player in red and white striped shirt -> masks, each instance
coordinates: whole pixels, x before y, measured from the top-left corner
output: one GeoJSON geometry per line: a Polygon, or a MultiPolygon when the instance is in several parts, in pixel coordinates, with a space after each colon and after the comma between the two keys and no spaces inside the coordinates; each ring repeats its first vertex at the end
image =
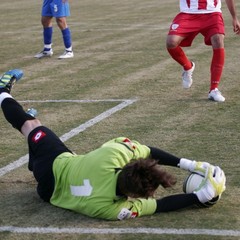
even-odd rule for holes
{"type": "MultiPolygon", "coordinates": [[[[180,12],[173,20],[167,37],[166,44],[167,49],[172,58],[180,64],[183,68],[182,79],[184,88],[190,88],[192,84],[192,74],[195,67],[195,63],[189,60],[182,48],[191,46],[192,42],[196,36],[200,33],[204,36],[205,45],[211,45],[213,50],[213,55],[210,70],[211,75],[210,82],[210,88],[208,96],[208,99],[218,102],[224,102],[225,100],[218,88],[224,65],[225,56],[224,43],[224,34],[225,36],[224,23],[221,8],[221,0],[180,0],[180,12]]],[[[234,0],[225,0],[229,11],[232,17],[233,33],[240,35],[240,23],[237,17],[236,9],[234,0]]]]}

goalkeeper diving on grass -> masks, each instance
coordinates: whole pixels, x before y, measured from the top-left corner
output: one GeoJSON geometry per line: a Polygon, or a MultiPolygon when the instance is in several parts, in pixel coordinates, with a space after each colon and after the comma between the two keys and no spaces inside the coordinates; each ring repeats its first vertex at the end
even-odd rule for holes
{"type": "Polygon", "coordinates": [[[223,170],[206,162],[193,161],[185,158],[180,158],[158,148],[145,145],[125,137],[118,137],[107,142],[90,152],[78,155],[74,153],[48,128],[42,125],[38,119],[26,113],[22,106],[14,99],[10,92],[14,83],[22,78],[24,72],[19,69],[6,71],[0,78],[0,103],[4,116],[10,124],[24,135],[27,140],[29,149],[29,158],[28,169],[32,171],[37,183],[37,192],[41,199],[55,206],[77,212],[91,217],[109,220],[121,220],[177,210],[182,209],[200,203],[204,203],[224,193],[226,180],[223,170]],[[166,165],[197,173],[204,177],[204,183],[192,193],[181,193],[167,196],[157,199],[153,197],[158,187],[168,188],[176,185],[176,178],[160,166],[166,165]]]}

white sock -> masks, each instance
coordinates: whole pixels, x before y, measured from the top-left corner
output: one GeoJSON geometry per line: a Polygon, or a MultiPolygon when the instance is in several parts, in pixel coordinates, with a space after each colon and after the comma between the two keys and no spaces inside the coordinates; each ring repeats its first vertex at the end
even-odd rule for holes
{"type": "Polygon", "coordinates": [[[0,107],[2,103],[5,98],[13,98],[9,93],[5,92],[4,92],[0,94],[0,107]]]}
{"type": "Polygon", "coordinates": [[[44,48],[49,49],[53,48],[52,47],[52,44],[44,44],[44,48]]]}
{"type": "Polygon", "coordinates": [[[68,51],[72,52],[72,46],[68,48],[66,48],[66,51],[68,51]]]}

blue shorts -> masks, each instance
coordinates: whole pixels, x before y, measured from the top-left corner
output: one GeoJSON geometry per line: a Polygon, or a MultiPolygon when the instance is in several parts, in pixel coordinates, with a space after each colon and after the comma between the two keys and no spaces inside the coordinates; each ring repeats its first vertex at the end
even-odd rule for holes
{"type": "Polygon", "coordinates": [[[43,0],[42,11],[42,16],[46,16],[58,18],[62,17],[66,17],[70,16],[70,8],[68,0],[43,0]]]}

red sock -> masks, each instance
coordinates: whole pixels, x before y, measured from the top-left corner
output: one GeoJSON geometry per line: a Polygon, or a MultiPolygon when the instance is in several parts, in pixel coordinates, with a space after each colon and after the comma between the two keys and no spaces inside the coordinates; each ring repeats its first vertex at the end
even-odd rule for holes
{"type": "Polygon", "coordinates": [[[177,46],[176,48],[167,48],[168,51],[172,58],[180,64],[184,69],[184,70],[188,70],[192,68],[192,63],[187,57],[181,47],[177,46]]]}
{"type": "Polygon", "coordinates": [[[212,59],[211,68],[210,67],[211,74],[210,91],[216,88],[218,88],[219,83],[221,78],[224,65],[225,55],[225,53],[224,48],[221,48],[217,49],[213,49],[213,55],[212,59]]]}

